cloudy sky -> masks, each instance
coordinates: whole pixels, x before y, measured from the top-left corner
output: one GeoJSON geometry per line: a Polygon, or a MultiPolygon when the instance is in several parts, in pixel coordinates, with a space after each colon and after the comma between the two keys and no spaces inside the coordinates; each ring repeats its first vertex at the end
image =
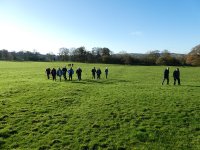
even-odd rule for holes
{"type": "Polygon", "coordinates": [[[200,0],[0,0],[0,49],[6,49],[10,51],[16,50],[14,51],[26,50],[33,51],[34,49],[39,52],[44,54],[50,52],[57,54],[59,48],[64,47],[70,48],[75,47],[85,46],[87,50],[91,50],[94,47],[107,47],[115,53],[122,51],[133,53],[145,53],[152,50],[162,50],[166,49],[171,52],[182,53],[188,53],[191,49],[193,47],[200,44],[200,0]]]}

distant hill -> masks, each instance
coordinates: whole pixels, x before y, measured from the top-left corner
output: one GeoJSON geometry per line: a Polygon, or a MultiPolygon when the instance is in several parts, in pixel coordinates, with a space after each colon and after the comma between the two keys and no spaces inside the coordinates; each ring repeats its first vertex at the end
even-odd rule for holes
{"type": "Polygon", "coordinates": [[[198,45],[193,48],[192,49],[190,53],[188,54],[196,54],[200,55],[200,44],[198,45]]]}
{"type": "Polygon", "coordinates": [[[136,53],[129,53],[130,55],[135,57],[138,58],[142,58],[148,55],[149,54],[136,53]]]}
{"type": "Polygon", "coordinates": [[[182,57],[187,55],[185,54],[174,53],[170,53],[172,56],[177,58],[178,57],[182,57]]]}
{"type": "MultiPolygon", "coordinates": [[[[149,54],[135,53],[129,53],[130,55],[136,57],[137,58],[141,58],[146,56],[149,54]]],[[[185,54],[173,53],[169,53],[172,55],[170,56],[176,57],[176,58],[185,56],[185,54]]],[[[158,53],[160,54],[161,57],[162,55],[162,53],[158,53]]]]}

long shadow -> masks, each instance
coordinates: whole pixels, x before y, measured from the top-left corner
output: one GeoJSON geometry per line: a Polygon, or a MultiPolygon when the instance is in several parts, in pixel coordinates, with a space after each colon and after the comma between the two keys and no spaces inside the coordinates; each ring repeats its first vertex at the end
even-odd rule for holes
{"type": "Polygon", "coordinates": [[[200,88],[200,85],[180,85],[182,86],[191,87],[195,87],[200,88]]]}
{"type": "Polygon", "coordinates": [[[97,79],[99,80],[95,79],[84,79],[80,81],[75,80],[70,82],[73,82],[71,83],[84,84],[112,84],[121,83],[130,82],[126,80],[114,79],[97,79]]]}

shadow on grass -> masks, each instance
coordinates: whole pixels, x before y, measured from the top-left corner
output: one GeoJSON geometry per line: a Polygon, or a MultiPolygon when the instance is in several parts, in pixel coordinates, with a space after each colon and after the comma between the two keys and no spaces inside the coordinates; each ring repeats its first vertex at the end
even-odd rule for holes
{"type": "Polygon", "coordinates": [[[200,88],[200,85],[182,85],[180,86],[192,87],[200,88]]]}
{"type": "Polygon", "coordinates": [[[85,79],[80,81],[75,80],[77,81],[73,80],[75,81],[71,81],[72,83],[85,84],[112,84],[121,83],[130,82],[126,80],[116,79],[85,79]]]}

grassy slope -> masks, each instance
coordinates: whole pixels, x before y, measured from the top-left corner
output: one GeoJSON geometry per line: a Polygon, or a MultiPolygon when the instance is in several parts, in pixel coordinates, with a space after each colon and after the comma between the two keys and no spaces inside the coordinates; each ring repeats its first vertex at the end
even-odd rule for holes
{"type": "MultiPolygon", "coordinates": [[[[189,68],[191,67],[180,68],[182,84],[181,86],[172,86],[172,78],[169,86],[161,86],[162,75],[164,67],[128,66],[112,65],[108,65],[109,71],[109,79],[105,80],[104,73],[101,80],[91,80],[91,69],[94,64],[75,64],[75,68],[81,66],[83,70],[83,80],[79,82],[75,80],[71,82],[54,82],[51,80],[47,80],[44,71],[46,67],[62,67],[65,63],[4,62],[0,62],[0,148],[5,149],[92,149],[164,149],[200,149],[200,110],[199,90],[200,88],[200,68],[189,68]]],[[[98,64],[94,65],[103,69],[107,65],[98,64]]],[[[170,67],[170,75],[172,76],[172,71],[176,68],[170,67]]]]}

